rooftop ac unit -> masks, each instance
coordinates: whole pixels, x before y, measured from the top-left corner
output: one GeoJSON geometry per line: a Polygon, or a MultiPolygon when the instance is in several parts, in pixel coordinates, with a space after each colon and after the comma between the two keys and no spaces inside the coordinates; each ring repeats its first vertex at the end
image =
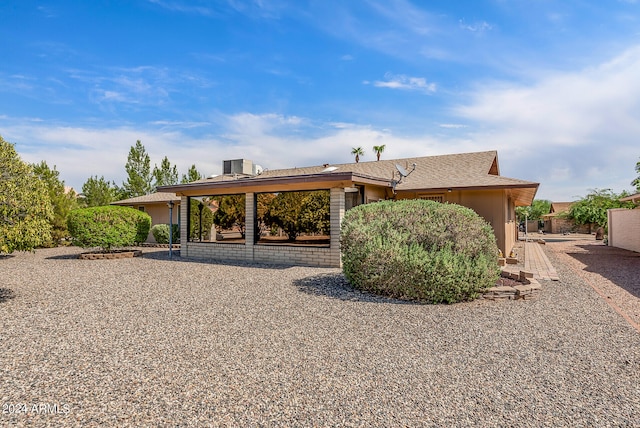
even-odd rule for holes
{"type": "Polygon", "coordinates": [[[251,160],[239,159],[234,160],[223,160],[223,174],[228,175],[238,174],[249,175],[253,175],[253,163],[251,160]]]}

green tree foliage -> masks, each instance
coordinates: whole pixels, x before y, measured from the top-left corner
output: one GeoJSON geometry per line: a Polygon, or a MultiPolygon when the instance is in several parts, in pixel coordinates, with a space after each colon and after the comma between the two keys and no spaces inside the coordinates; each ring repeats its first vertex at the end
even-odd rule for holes
{"type": "Polygon", "coordinates": [[[221,229],[231,229],[235,227],[241,232],[243,238],[245,237],[246,223],[246,198],[244,194],[239,195],[234,195],[216,196],[212,198],[218,203],[218,208],[213,215],[213,223],[221,229]]]}
{"type": "Polygon", "coordinates": [[[550,212],[551,205],[551,201],[547,200],[534,200],[531,206],[521,207],[516,207],[516,213],[518,220],[523,221],[526,219],[531,220],[540,220],[542,217],[550,212]]]}
{"type": "MultiPolygon", "coordinates": [[[[150,231],[154,237],[155,241],[160,244],[169,244],[169,224],[157,224],[152,226],[150,231]]],[[[175,244],[179,242],[180,233],[178,224],[172,224],[172,244],[175,244]]]]}
{"type": "Polygon", "coordinates": [[[85,207],[92,207],[109,205],[112,202],[117,201],[118,189],[115,183],[108,182],[102,175],[100,178],[91,176],[82,186],[82,196],[83,194],[82,205],[85,207]]]}
{"type": "Polygon", "coordinates": [[[130,246],[146,240],[151,226],[151,217],[147,214],[132,208],[116,206],[97,206],[99,207],[82,208],[71,211],[68,217],[68,228],[74,239],[74,244],[84,248],[93,248],[98,247],[105,251],[110,251],[115,248],[130,246]]]}
{"type": "Polygon", "coordinates": [[[21,160],[12,143],[6,142],[0,135],[0,253],[11,253],[15,251],[30,251],[51,241],[51,221],[53,217],[53,211],[46,184],[35,175],[31,166],[21,160]]]}
{"type": "Polygon", "coordinates": [[[124,195],[128,198],[146,195],[152,193],[152,177],[150,163],[150,158],[140,140],[136,140],[136,145],[131,147],[128,156],[127,162],[125,168],[128,176],[123,185],[124,195]]]}
{"type": "Polygon", "coordinates": [[[190,223],[189,238],[196,241],[202,239],[209,234],[213,223],[213,213],[208,207],[208,200],[204,203],[195,199],[191,199],[190,208],[190,218],[189,225],[190,223]],[[200,231],[202,231],[202,236],[200,236],[200,231]],[[200,223],[203,226],[200,228],[200,223]]]}
{"type": "Polygon", "coordinates": [[[636,162],[635,171],[638,175],[631,183],[631,185],[635,186],[636,190],[636,192],[640,192],[640,161],[636,162]]]}
{"type": "Polygon", "coordinates": [[[78,207],[77,196],[74,191],[65,192],[64,181],[60,180],[59,173],[56,168],[50,169],[45,160],[40,163],[33,165],[34,174],[46,184],[50,201],[51,201],[53,210],[53,216],[51,220],[51,241],[44,244],[48,246],[54,246],[59,245],[61,241],[70,237],[67,227],[67,217],[70,211],[78,207]]]}
{"type": "Polygon", "coordinates": [[[198,171],[194,163],[189,169],[186,175],[184,174],[182,175],[181,184],[191,183],[192,182],[200,180],[203,178],[202,174],[198,171]]]}
{"type": "Polygon", "coordinates": [[[569,210],[568,217],[573,219],[577,224],[594,224],[606,228],[608,223],[607,210],[615,208],[633,208],[634,204],[630,202],[620,202],[619,199],[629,195],[625,192],[618,194],[614,193],[611,189],[591,189],[589,194],[573,204],[569,210]]]}
{"type": "Polygon", "coordinates": [[[373,146],[373,149],[376,154],[378,162],[380,159],[381,154],[383,153],[386,147],[386,145],[381,145],[377,146],[373,146]]]}
{"type": "Polygon", "coordinates": [[[172,166],[166,155],[163,159],[159,168],[155,164],[152,174],[154,181],[154,187],[160,186],[171,185],[177,184],[179,179],[177,168],[175,165],[172,166]]]}
{"type": "Polygon", "coordinates": [[[355,162],[358,163],[360,159],[360,156],[364,156],[364,151],[362,147],[355,147],[357,148],[352,148],[351,154],[354,155],[355,155],[355,162]]]}
{"type": "Polygon", "coordinates": [[[326,235],[330,234],[330,192],[326,190],[308,192],[304,197],[302,201],[302,208],[300,214],[300,225],[303,232],[310,233],[318,233],[326,235]]]}
{"type": "Polygon", "coordinates": [[[390,201],[361,205],[346,212],[341,227],[341,242],[343,269],[345,276],[355,288],[396,298],[433,303],[450,303],[474,299],[484,290],[495,285],[499,274],[497,259],[498,250],[492,227],[472,210],[455,204],[445,204],[424,200],[405,200],[396,202],[390,201]]]}
{"type": "Polygon", "coordinates": [[[330,209],[329,200],[330,198],[329,191],[323,190],[318,191],[292,192],[281,192],[270,202],[268,210],[265,216],[266,223],[275,225],[281,228],[287,235],[290,240],[294,240],[302,233],[314,233],[318,232],[325,233],[329,230],[329,221],[330,209]]]}

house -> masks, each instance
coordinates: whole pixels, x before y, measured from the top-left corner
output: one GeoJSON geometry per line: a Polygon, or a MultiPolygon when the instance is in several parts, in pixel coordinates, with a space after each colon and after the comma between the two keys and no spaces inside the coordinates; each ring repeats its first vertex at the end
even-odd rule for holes
{"type": "Polygon", "coordinates": [[[634,209],[623,208],[611,209],[608,210],[608,245],[633,251],[640,252],[640,192],[636,194],[620,199],[621,202],[632,202],[636,205],[634,209]]]}
{"type": "Polygon", "coordinates": [[[172,192],[181,198],[181,230],[181,236],[185,237],[191,229],[191,204],[200,197],[224,195],[243,195],[245,199],[246,230],[243,241],[234,243],[206,242],[199,238],[181,239],[181,254],[188,257],[334,267],[341,266],[340,247],[340,224],[346,210],[356,205],[391,199],[427,199],[445,203],[456,203],[473,209],[493,227],[499,250],[508,255],[517,239],[516,206],[531,205],[540,183],[500,176],[497,151],[481,152],[387,160],[262,171],[251,167],[251,162],[246,160],[224,161],[223,165],[225,174],[187,184],[158,187],[159,192],[172,192]],[[310,190],[330,190],[330,235],[326,246],[271,245],[259,242],[256,211],[258,196],[267,193],[310,190]]]}
{"type": "MultiPolygon", "coordinates": [[[[168,203],[173,201],[174,205],[172,212],[173,217],[172,224],[179,224],[181,219],[180,212],[180,208],[181,198],[174,193],[170,192],[157,192],[150,194],[118,201],[110,203],[115,205],[131,207],[147,213],[152,217],[152,226],[156,224],[169,224],[169,210],[168,203]]],[[[151,243],[157,242],[150,231],[146,242],[151,243]]]]}
{"type": "Polygon", "coordinates": [[[588,224],[579,225],[572,219],[566,217],[570,210],[574,202],[551,202],[550,212],[542,217],[544,224],[544,232],[557,234],[570,232],[587,234],[592,233],[593,228],[595,232],[596,225],[588,224]]]}

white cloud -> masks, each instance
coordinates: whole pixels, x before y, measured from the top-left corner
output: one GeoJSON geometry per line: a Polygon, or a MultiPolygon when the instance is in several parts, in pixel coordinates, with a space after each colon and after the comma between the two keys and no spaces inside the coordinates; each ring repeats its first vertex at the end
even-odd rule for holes
{"type": "Polygon", "coordinates": [[[541,182],[541,194],[566,199],[576,196],[561,189],[575,189],[576,185],[584,190],[580,194],[591,188],[611,188],[618,192],[630,188],[629,183],[633,177],[633,166],[640,155],[638,140],[640,133],[640,80],[637,75],[640,68],[640,46],[629,49],[607,62],[574,72],[548,72],[532,84],[508,83],[496,83],[477,88],[469,101],[455,110],[459,116],[477,123],[471,138],[479,142],[491,142],[514,162],[502,166],[502,170],[517,176],[519,171],[532,171],[531,179],[541,182]]]}
{"type": "MultiPolygon", "coordinates": [[[[391,73],[385,73],[385,81],[374,81],[372,86],[378,87],[403,90],[418,91],[428,93],[432,93],[436,91],[437,87],[435,83],[428,83],[426,79],[421,77],[414,77],[403,75],[395,75],[391,73]]],[[[364,81],[363,84],[369,84],[369,81],[364,81]]]]}
{"type": "Polygon", "coordinates": [[[481,33],[492,30],[493,26],[485,21],[477,21],[471,24],[467,24],[464,19],[460,19],[459,24],[460,28],[475,33],[481,33]]]}

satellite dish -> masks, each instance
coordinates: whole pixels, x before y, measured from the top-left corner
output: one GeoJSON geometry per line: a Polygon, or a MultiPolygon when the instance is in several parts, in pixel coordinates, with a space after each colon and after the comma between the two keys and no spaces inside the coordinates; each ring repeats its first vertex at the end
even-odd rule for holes
{"type": "Polygon", "coordinates": [[[401,176],[402,177],[407,177],[409,173],[407,172],[405,168],[398,164],[394,165],[401,176]]]}

